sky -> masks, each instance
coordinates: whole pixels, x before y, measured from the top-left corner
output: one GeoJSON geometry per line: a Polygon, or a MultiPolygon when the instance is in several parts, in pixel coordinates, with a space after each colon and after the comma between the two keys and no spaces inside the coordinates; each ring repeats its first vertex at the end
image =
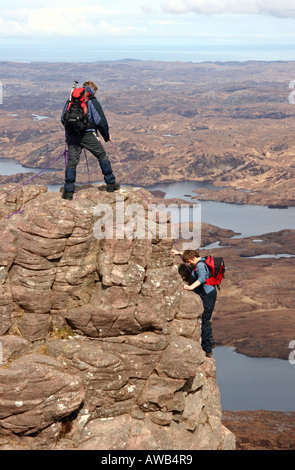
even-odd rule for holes
{"type": "Polygon", "coordinates": [[[70,42],[79,39],[96,41],[100,40],[110,44],[161,44],[204,45],[241,44],[257,45],[262,44],[295,45],[295,0],[146,0],[47,0],[6,1],[0,0],[0,42],[4,43],[28,40],[40,40],[70,42]]]}

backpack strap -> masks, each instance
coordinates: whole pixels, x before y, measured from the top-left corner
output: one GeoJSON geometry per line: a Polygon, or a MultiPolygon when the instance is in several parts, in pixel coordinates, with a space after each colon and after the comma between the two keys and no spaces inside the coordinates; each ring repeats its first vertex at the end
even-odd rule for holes
{"type": "Polygon", "coordinates": [[[88,102],[87,98],[87,95],[88,91],[86,86],[85,88],[84,99],[85,106],[84,109],[84,113],[87,114],[87,100],[88,102]]]}
{"type": "Polygon", "coordinates": [[[195,265],[194,272],[196,272],[197,266],[199,263],[203,263],[207,269],[208,273],[208,278],[207,278],[208,280],[211,276],[212,278],[212,273],[210,268],[207,264],[205,260],[199,260],[201,261],[197,261],[199,262],[195,265]]]}
{"type": "Polygon", "coordinates": [[[199,263],[203,263],[206,264],[205,261],[201,260],[199,260],[196,264],[194,268],[195,273],[196,272],[197,266],[199,263]]]}

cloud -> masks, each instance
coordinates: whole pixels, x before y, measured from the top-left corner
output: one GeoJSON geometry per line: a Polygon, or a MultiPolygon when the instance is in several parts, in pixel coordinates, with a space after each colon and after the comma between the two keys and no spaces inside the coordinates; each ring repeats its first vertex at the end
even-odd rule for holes
{"type": "Polygon", "coordinates": [[[35,8],[19,8],[12,10],[8,9],[0,11],[0,36],[4,37],[9,36],[21,37],[52,36],[86,37],[107,35],[114,36],[124,36],[138,31],[137,27],[128,26],[122,19],[122,12],[100,6],[94,5],[90,2],[86,5],[75,6],[74,0],[70,8],[66,6],[67,0],[60,6],[39,6],[35,8]]]}
{"type": "Polygon", "coordinates": [[[255,15],[270,16],[282,18],[295,18],[295,5],[294,0],[214,0],[166,0],[162,5],[163,12],[178,14],[193,13],[205,15],[219,15],[224,14],[247,15],[255,15]]]}

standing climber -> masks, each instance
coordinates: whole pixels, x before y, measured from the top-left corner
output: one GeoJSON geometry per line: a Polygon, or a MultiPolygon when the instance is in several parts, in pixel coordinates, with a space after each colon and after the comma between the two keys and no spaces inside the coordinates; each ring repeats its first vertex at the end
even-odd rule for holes
{"type": "Polygon", "coordinates": [[[205,258],[202,258],[198,250],[187,250],[181,253],[173,248],[172,254],[176,255],[176,254],[180,255],[185,263],[195,267],[191,273],[194,281],[191,285],[185,284],[183,289],[193,291],[201,297],[203,303],[202,326],[201,335],[202,347],[205,352],[207,357],[212,357],[212,350],[215,346],[212,331],[211,320],[217,297],[217,291],[215,286],[205,284],[206,280],[211,276],[208,267],[205,262],[205,258]]]}
{"type": "Polygon", "coordinates": [[[79,162],[81,153],[83,148],[87,149],[98,159],[104,178],[109,193],[117,190],[121,187],[116,181],[111,165],[105,150],[97,134],[98,130],[105,142],[111,141],[108,123],[102,108],[95,96],[98,88],[92,81],[87,81],[83,84],[83,88],[76,88],[72,93],[71,100],[66,103],[62,113],[61,120],[66,130],[66,138],[68,146],[68,159],[65,174],[65,183],[62,197],[69,200],[73,199],[76,177],[76,169],[79,162]]]}

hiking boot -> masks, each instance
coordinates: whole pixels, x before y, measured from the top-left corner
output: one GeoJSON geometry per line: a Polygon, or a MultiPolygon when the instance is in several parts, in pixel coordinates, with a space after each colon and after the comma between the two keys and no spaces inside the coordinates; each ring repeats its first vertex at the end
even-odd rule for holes
{"type": "Polygon", "coordinates": [[[120,189],[120,184],[118,183],[114,183],[112,184],[107,184],[107,192],[113,192],[120,189]]]}
{"type": "Polygon", "coordinates": [[[212,351],[204,353],[206,354],[206,357],[212,357],[213,355],[212,351]]]}
{"type": "Polygon", "coordinates": [[[62,198],[68,200],[72,200],[73,198],[73,192],[65,192],[62,194],[62,198]]]}

